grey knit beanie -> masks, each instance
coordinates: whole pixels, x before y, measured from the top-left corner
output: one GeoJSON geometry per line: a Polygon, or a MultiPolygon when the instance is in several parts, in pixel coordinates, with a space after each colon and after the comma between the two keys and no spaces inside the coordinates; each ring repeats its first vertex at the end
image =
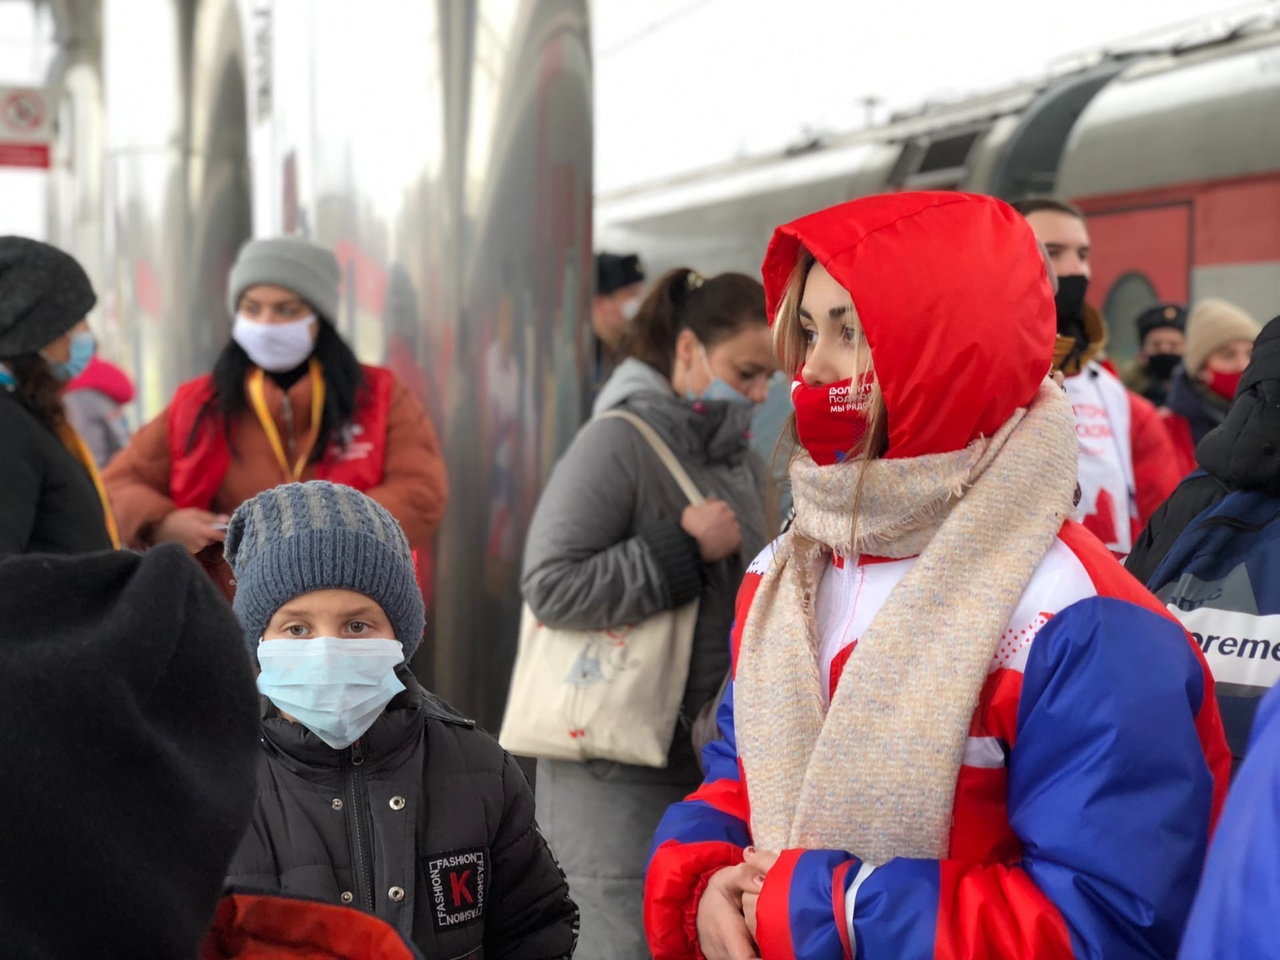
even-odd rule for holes
{"type": "Polygon", "coordinates": [[[237,578],[234,608],[244,632],[245,641],[255,659],[259,639],[274,613],[292,598],[320,589],[348,589],[375,600],[387,615],[409,662],[420,643],[424,627],[424,606],[408,541],[396,520],[381,505],[352,488],[317,480],[279,486],[249,499],[235,511],[227,531],[224,553],[237,578]]]}
{"type": "Polygon", "coordinates": [[[96,303],[96,297],[89,279],[79,262],[63,251],[50,245],[23,237],[0,236],[0,359],[13,358],[36,353],[58,339],[86,318],[96,303]]]}
{"type": "Polygon", "coordinates": [[[334,322],[338,320],[341,271],[335,255],[327,249],[298,238],[285,237],[250,241],[241,248],[229,276],[227,309],[233,318],[237,313],[241,296],[251,287],[262,284],[278,286],[293,292],[304,300],[324,319],[334,322]]]}

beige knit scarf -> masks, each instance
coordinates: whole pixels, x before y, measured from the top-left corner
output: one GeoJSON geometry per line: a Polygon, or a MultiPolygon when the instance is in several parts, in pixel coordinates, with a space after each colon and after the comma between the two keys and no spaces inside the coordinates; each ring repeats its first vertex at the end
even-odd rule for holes
{"type": "Polygon", "coordinates": [[[761,849],[843,849],[875,865],[897,857],[937,859],[947,856],[955,787],[967,734],[994,651],[1028,582],[1072,510],[1077,476],[1077,444],[1071,407],[1062,391],[1047,380],[1028,410],[1020,410],[995,435],[954,453],[817,468],[807,457],[791,470],[796,519],[757,590],[743,633],[735,685],[737,740],[750,796],[752,839],[761,849]],[[823,707],[814,599],[830,551],[846,556],[919,557],[858,641],[828,710],[823,707]],[[865,470],[855,526],[852,510],[855,491],[865,470]]]}

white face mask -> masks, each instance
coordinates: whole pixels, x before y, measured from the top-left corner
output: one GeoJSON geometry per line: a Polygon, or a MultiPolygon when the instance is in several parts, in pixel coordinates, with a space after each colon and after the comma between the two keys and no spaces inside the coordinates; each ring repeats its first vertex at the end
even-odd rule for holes
{"type": "Polygon", "coordinates": [[[233,325],[232,338],[246,353],[255,365],[269,372],[282,372],[294,369],[303,363],[313,352],[314,342],[312,327],[317,321],[313,314],[298,320],[276,324],[259,323],[238,314],[233,325]]]}
{"type": "Polygon", "coordinates": [[[621,305],[620,310],[621,315],[626,322],[631,322],[638,314],[642,302],[642,298],[638,296],[626,301],[621,305]]]}

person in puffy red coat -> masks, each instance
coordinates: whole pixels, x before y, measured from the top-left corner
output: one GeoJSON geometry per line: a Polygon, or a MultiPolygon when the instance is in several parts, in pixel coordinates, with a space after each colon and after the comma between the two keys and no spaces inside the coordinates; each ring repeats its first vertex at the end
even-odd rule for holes
{"type": "Polygon", "coordinates": [[[1199,649],[1173,617],[1123,570],[1098,540],[1072,519],[1078,453],[1072,405],[1049,378],[1056,327],[1051,284],[1031,229],[1010,207],[995,199],[955,193],[902,193],[858,200],[808,216],[776,230],[762,269],[775,341],[792,386],[799,454],[791,467],[795,522],[751,567],[740,591],[732,643],[734,673],[718,712],[720,738],[706,748],[704,786],[668,811],[656,836],[645,885],[645,929],[657,959],[876,960],[1172,957],[1177,949],[1227,782],[1229,758],[1209,672],[1199,649]]]}

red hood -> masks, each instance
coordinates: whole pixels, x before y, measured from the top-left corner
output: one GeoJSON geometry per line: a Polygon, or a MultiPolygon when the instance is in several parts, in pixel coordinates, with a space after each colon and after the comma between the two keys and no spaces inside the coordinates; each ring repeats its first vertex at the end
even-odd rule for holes
{"type": "Polygon", "coordinates": [[[775,230],[762,269],[771,323],[802,244],[851,295],[868,340],[888,415],[890,457],[906,458],[961,449],[976,438],[993,434],[1018,408],[1028,406],[1051,367],[1056,331],[1056,314],[1050,281],[1030,227],[1011,207],[993,198],[953,192],[908,192],[858,199],[802,218],[775,230]]]}
{"type": "Polygon", "coordinates": [[[95,390],[105,395],[117,404],[125,404],[130,402],[135,394],[134,386],[128,376],[116,366],[95,356],[80,375],[68,383],[66,392],[86,389],[95,390]]]}

